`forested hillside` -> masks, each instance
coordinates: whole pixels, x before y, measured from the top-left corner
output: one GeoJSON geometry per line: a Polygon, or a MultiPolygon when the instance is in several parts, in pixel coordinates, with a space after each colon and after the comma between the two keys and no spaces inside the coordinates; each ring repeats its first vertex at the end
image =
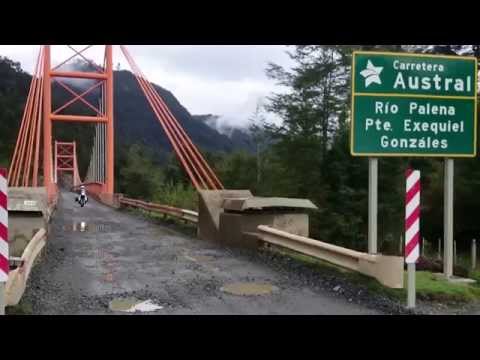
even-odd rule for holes
{"type": "MultiPolygon", "coordinates": [[[[205,151],[208,161],[215,169],[227,189],[250,189],[257,195],[309,198],[320,208],[311,215],[311,235],[316,238],[362,250],[366,249],[367,224],[368,164],[366,158],[351,157],[349,140],[351,55],[353,50],[380,50],[421,52],[480,56],[480,47],[476,45],[393,45],[329,46],[290,46],[290,55],[296,64],[291,70],[271,63],[265,71],[268,76],[288,89],[288,93],[272,94],[264,107],[251,116],[250,142],[238,138],[247,145],[233,145],[231,137],[220,134],[207,124],[208,116],[192,117],[168,91],[157,88],[197,144],[205,151]],[[283,120],[280,126],[265,122],[265,112],[274,113],[283,120]]],[[[168,153],[165,139],[160,136],[160,127],[148,109],[131,74],[123,71],[116,73],[117,90],[115,94],[117,109],[117,191],[127,193],[131,196],[191,208],[196,207],[196,195],[175,159],[168,153]],[[167,159],[160,167],[159,158],[167,159]]],[[[404,230],[404,207],[405,169],[409,166],[422,170],[422,235],[432,242],[443,236],[443,160],[429,158],[381,158],[379,162],[379,245],[381,252],[396,253],[404,230]]],[[[459,250],[467,247],[471,239],[480,237],[480,224],[476,218],[480,202],[480,162],[478,157],[472,159],[459,159],[455,161],[455,237],[459,250]]],[[[3,59],[0,63],[0,161],[5,164],[11,151],[23,104],[12,99],[25,99],[29,78],[19,67],[3,59]]],[[[64,133],[65,140],[81,133],[64,133]]]]}
{"type": "MultiPolygon", "coordinates": [[[[375,46],[290,46],[291,57],[295,63],[294,69],[286,69],[271,63],[266,70],[268,76],[289,89],[288,94],[272,94],[264,110],[274,113],[282,118],[283,122],[280,127],[264,122],[261,112],[255,115],[254,137],[259,150],[256,157],[245,154],[234,154],[222,162],[219,170],[227,186],[251,188],[257,194],[310,198],[321,210],[312,214],[311,221],[312,234],[317,238],[359,249],[366,250],[368,195],[368,159],[351,157],[349,137],[351,55],[353,50],[376,50],[401,51],[480,56],[480,45],[465,45],[413,46],[409,45],[375,46]]],[[[422,171],[422,235],[432,243],[443,236],[443,163],[442,159],[422,158],[381,158],[379,162],[379,239],[381,251],[396,253],[404,230],[404,172],[409,165],[422,171]]],[[[478,157],[472,159],[460,159],[455,161],[455,235],[459,249],[468,247],[472,238],[480,236],[480,225],[476,218],[480,204],[480,162],[478,157]]]]}
{"type": "MultiPolygon", "coordinates": [[[[133,144],[141,144],[152,151],[157,162],[163,163],[172,149],[160,125],[142,92],[133,74],[127,71],[117,71],[114,73],[115,131],[117,150],[121,151],[133,144]]],[[[22,70],[19,64],[9,59],[0,57],[0,130],[2,135],[0,145],[0,162],[6,166],[12,153],[28,92],[31,76],[22,70]]],[[[220,133],[214,128],[192,115],[188,111],[175,97],[171,92],[155,84],[156,89],[170,108],[172,112],[191,137],[195,144],[205,151],[212,152],[230,152],[241,149],[251,150],[247,134],[238,130],[240,136],[228,136],[220,133]]],[[[81,173],[85,173],[89,161],[93,129],[91,125],[77,124],[65,124],[59,123],[54,125],[54,137],[66,141],[75,140],[83,145],[78,147],[80,169],[81,173]]],[[[53,87],[53,107],[56,108],[71,99],[71,95],[54,82],[53,87]]],[[[65,114],[75,114],[94,115],[91,110],[87,108],[81,103],[77,102],[60,113],[65,114]]],[[[68,84],[79,93],[91,84],[85,81],[80,88],[78,83],[68,84]]],[[[98,91],[94,91],[85,98],[95,104],[98,91]]],[[[90,70],[80,63],[76,63],[75,67],[82,70],[90,70]]]]}
{"type": "Polygon", "coordinates": [[[16,63],[4,57],[0,57],[0,148],[0,165],[5,166],[8,164],[14,145],[19,123],[23,112],[24,102],[27,97],[29,85],[31,80],[31,76],[22,70],[19,63],[16,63]]]}

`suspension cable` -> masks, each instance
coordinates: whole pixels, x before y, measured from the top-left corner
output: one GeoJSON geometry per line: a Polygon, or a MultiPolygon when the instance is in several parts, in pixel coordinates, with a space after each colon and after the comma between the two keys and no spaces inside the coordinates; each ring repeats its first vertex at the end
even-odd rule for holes
{"type": "MultiPolygon", "coordinates": [[[[24,170],[23,166],[25,155],[25,145],[28,140],[28,135],[31,124],[31,117],[32,107],[36,96],[37,84],[37,80],[39,72],[39,66],[42,56],[42,51],[43,47],[41,47],[37,59],[35,69],[30,86],[29,92],[27,97],[26,106],[23,115],[20,129],[11,164],[11,170],[9,173],[9,185],[18,186],[23,169],[24,170]]],[[[31,142],[33,139],[30,139],[30,144],[31,142]]]]}
{"type": "MultiPolygon", "coordinates": [[[[209,183],[210,189],[223,189],[223,186],[207,163],[179,123],[163,100],[154,88],[151,83],[149,83],[124,46],[121,46],[122,51],[130,65],[143,91],[147,98],[153,96],[154,102],[156,108],[155,112],[158,119],[161,123],[165,122],[173,131],[183,148],[186,148],[186,153],[190,163],[195,163],[200,171],[202,176],[200,178],[209,183]],[[158,116],[159,111],[164,116],[162,117],[158,116]]],[[[173,147],[177,144],[172,143],[173,147]]],[[[172,142],[170,138],[168,139],[172,142]]]]}

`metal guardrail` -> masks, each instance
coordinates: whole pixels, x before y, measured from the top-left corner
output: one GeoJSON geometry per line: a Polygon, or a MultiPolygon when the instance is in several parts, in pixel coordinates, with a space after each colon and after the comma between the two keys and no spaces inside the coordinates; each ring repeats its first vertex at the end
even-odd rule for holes
{"type": "Polygon", "coordinates": [[[403,288],[404,284],[403,278],[404,274],[404,266],[403,257],[367,254],[305,237],[296,235],[263,225],[257,227],[259,237],[264,241],[282,247],[323,260],[342,267],[376,278],[379,282],[388,287],[395,288],[403,288]]]}
{"type": "Polygon", "coordinates": [[[10,265],[18,264],[19,266],[15,270],[10,271],[6,287],[6,306],[14,306],[18,304],[25,291],[27,282],[34,263],[46,243],[47,234],[46,230],[42,228],[36,233],[28,244],[20,258],[10,258],[10,265]]]}
{"type": "Polygon", "coordinates": [[[196,224],[198,223],[198,213],[190,210],[182,209],[169,206],[152,203],[134,199],[121,197],[119,201],[121,205],[133,207],[142,209],[148,211],[164,214],[174,217],[196,224]]]}

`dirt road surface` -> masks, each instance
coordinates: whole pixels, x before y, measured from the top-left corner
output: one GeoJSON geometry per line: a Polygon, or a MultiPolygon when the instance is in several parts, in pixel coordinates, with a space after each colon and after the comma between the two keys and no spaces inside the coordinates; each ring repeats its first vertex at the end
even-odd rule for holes
{"type": "Polygon", "coordinates": [[[45,258],[33,271],[24,299],[31,307],[34,314],[126,314],[111,305],[126,299],[149,300],[163,308],[142,314],[318,314],[378,314],[379,311],[351,302],[346,298],[321,289],[312,282],[301,281],[285,272],[279,271],[265,262],[248,255],[188,236],[125,211],[116,211],[91,200],[84,209],[74,202],[74,194],[62,192],[57,211],[52,222],[45,258]],[[259,284],[271,286],[272,293],[254,296],[232,295],[221,290],[235,283],[259,284]]]}

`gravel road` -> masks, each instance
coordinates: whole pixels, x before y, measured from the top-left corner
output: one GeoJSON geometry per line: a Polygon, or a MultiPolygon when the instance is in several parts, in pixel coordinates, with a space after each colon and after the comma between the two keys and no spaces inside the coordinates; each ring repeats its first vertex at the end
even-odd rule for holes
{"type": "Polygon", "coordinates": [[[82,209],[74,201],[74,194],[62,192],[57,211],[52,221],[45,259],[34,268],[22,302],[30,304],[33,314],[126,314],[109,307],[110,302],[134,298],[138,300],[150,300],[163,308],[146,314],[297,314],[367,315],[406,312],[402,307],[385,298],[370,295],[360,287],[354,287],[332,277],[324,276],[317,271],[309,270],[287,258],[266,252],[254,253],[223,248],[211,243],[187,236],[169,227],[156,224],[149,220],[125,211],[115,211],[92,200],[82,209]],[[271,293],[254,296],[232,295],[221,290],[236,283],[270,286],[271,293]]]}

